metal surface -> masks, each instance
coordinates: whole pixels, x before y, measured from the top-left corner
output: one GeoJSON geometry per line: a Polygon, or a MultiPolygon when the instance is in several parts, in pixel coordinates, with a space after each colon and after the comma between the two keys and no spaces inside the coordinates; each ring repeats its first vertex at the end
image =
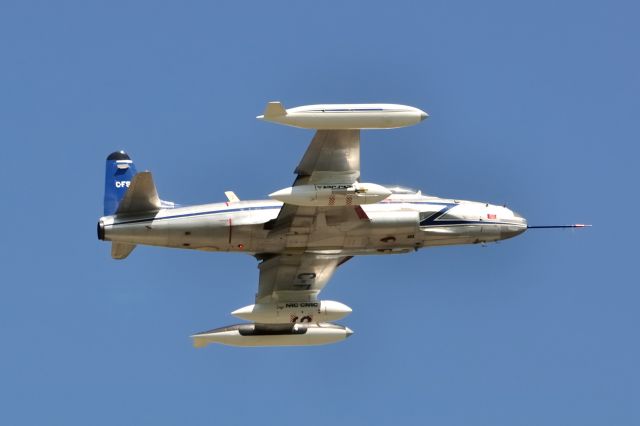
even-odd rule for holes
{"type": "MultiPolygon", "coordinates": [[[[360,176],[360,129],[318,130],[295,171],[297,176],[292,186],[276,197],[292,203],[267,200],[241,201],[233,192],[227,191],[228,202],[191,206],[179,206],[160,200],[149,172],[134,174],[135,166],[126,153],[117,151],[108,157],[105,185],[105,213],[98,223],[98,238],[113,243],[112,256],[119,259],[126,258],[137,244],[209,251],[250,253],[259,260],[259,285],[254,304],[237,310],[232,314],[258,323],[233,326],[193,335],[197,347],[215,342],[240,346],[325,344],[343,340],[352,333],[348,328],[325,323],[344,317],[352,310],[339,302],[320,302],[317,297],[339,266],[353,256],[407,253],[425,247],[493,242],[513,237],[527,231],[527,221],[519,214],[505,207],[487,203],[439,198],[402,187],[358,183],[360,176]],[[355,193],[358,189],[380,198],[373,203],[348,201],[346,195],[337,203],[336,197],[355,193]]],[[[386,112],[361,109],[363,111],[313,110],[285,110],[280,104],[270,104],[265,112],[268,116],[308,114],[339,120],[350,120],[344,114],[366,115],[367,119],[386,112]]],[[[558,226],[541,226],[535,228],[550,228],[558,226]]]]}
{"type": "MultiPolygon", "coordinates": [[[[360,178],[360,130],[318,130],[295,171],[301,177],[307,177],[304,184],[335,183],[354,183],[360,178]]],[[[303,184],[300,180],[299,185],[303,184]]]]}
{"type": "Polygon", "coordinates": [[[269,194],[270,198],[289,204],[300,206],[315,206],[322,207],[351,206],[377,203],[387,198],[392,192],[380,185],[369,183],[356,183],[330,183],[311,185],[300,185],[287,188],[269,194]]]}
{"type": "Polygon", "coordinates": [[[409,126],[417,124],[428,117],[427,113],[416,108],[404,105],[392,104],[324,104],[303,106],[287,109],[279,102],[269,102],[266,107],[264,113],[256,118],[263,120],[290,126],[311,129],[327,130],[368,129],[389,129],[409,126]]]}
{"type": "Polygon", "coordinates": [[[340,320],[352,312],[351,308],[342,303],[334,301],[317,301],[313,302],[291,302],[269,303],[260,303],[247,306],[236,310],[230,314],[245,320],[260,323],[276,324],[289,323],[306,323],[329,322],[340,320]]]}
{"type": "Polygon", "coordinates": [[[287,324],[281,325],[259,324],[239,324],[220,328],[192,335],[194,346],[200,348],[212,343],[216,343],[233,346],[249,347],[264,346],[304,346],[321,345],[339,342],[351,336],[354,332],[347,327],[328,323],[316,323],[314,324],[287,324]]]}

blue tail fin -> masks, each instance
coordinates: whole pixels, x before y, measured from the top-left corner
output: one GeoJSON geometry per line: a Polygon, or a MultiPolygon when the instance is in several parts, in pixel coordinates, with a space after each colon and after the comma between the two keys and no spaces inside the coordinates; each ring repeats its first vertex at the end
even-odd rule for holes
{"type": "Polygon", "coordinates": [[[104,201],[104,216],[113,215],[116,211],[119,205],[131,183],[133,176],[137,173],[135,166],[128,155],[124,151],[112,152],[107,158],[106,163],[105,188],[104,201]]]}

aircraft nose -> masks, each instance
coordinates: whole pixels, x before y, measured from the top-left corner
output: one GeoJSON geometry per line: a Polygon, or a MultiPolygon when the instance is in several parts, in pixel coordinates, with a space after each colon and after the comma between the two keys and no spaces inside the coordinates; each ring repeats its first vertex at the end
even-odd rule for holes
{"type": "Polygon", "coordinates": [[[503,225],[501,231],[501,238],[504,239],[512,238],[516,236],[521,234],[527,230],[527,228],[526,224],[522,225],[517,225],[513,224],[515,225],[503,225]]]}
{"type": "Polygon", "coordinates": [[[421,121],[423,121],[430,116],[426,113],[427,112],[421,111],[420,118],[421,121]]]}
{"type": "Polygon", "coordinates": [[[502,239],[506,239],[514,237],[521,234],[527,230],[527,220],[521,215],[515,211],[511,211],[513,215],[513,221],[510,220],[508,224],[503,225],[501,231],[501,235],[502,239]]]}

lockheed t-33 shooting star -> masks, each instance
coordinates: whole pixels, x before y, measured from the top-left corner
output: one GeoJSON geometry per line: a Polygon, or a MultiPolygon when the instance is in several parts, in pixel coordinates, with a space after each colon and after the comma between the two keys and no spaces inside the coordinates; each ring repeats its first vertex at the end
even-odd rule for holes
{"type": "MultiPolygon", "coordinates": [[[[404,105],[373,104],[315,105],[287,109],[279,102],[270,102],[259,119],[285,125],[318,130],[295,171],[297,177],[292,186],[269,194],[270,200],[243,201],[229,190],[226,202],[191,206],[180,206],[160,199],[150,171],[138,172],[130,158],[123,150],[107,156],[104,207],[104,215],[98,222],[98,238],[112,242],[111,256],[116,259],[125,259],[138,244],[198,250],[249,253],[259,261],[259,283],[255,303],[233,311],[233,315],[249,322],[215,329],[193,335],[194,345],[200,347],[213,343],[241,346],[288,346],[328,344],[344,340],[353,333],[348,327],[331,323],[348,315],[352,310],[340,302],[320,300],[318,295],[340,265],[357,255],[408,253],[425,247],[492,242],[518,236],[530,227],[521,215],[505,207],[487,203],[440,198],[404,187],[362,182],[360,178],[360,134],[362,129],[388,129],[415,125],[429,116],[422,110],[404,105]]],[[[563,225],[558,227],[580,227],[585,225],[563,225]]]]}

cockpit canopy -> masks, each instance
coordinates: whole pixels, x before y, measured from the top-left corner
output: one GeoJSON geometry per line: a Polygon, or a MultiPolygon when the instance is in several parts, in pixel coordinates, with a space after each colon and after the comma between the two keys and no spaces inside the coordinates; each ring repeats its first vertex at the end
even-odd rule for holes
{"type": "Polygon", "coordinates": [[[398,185],[383,185],[384,187],[392,192],[392,194],[413,195],[417,195],[421,193],[421,191],[416,189],[404,186],[398,185]]]}

